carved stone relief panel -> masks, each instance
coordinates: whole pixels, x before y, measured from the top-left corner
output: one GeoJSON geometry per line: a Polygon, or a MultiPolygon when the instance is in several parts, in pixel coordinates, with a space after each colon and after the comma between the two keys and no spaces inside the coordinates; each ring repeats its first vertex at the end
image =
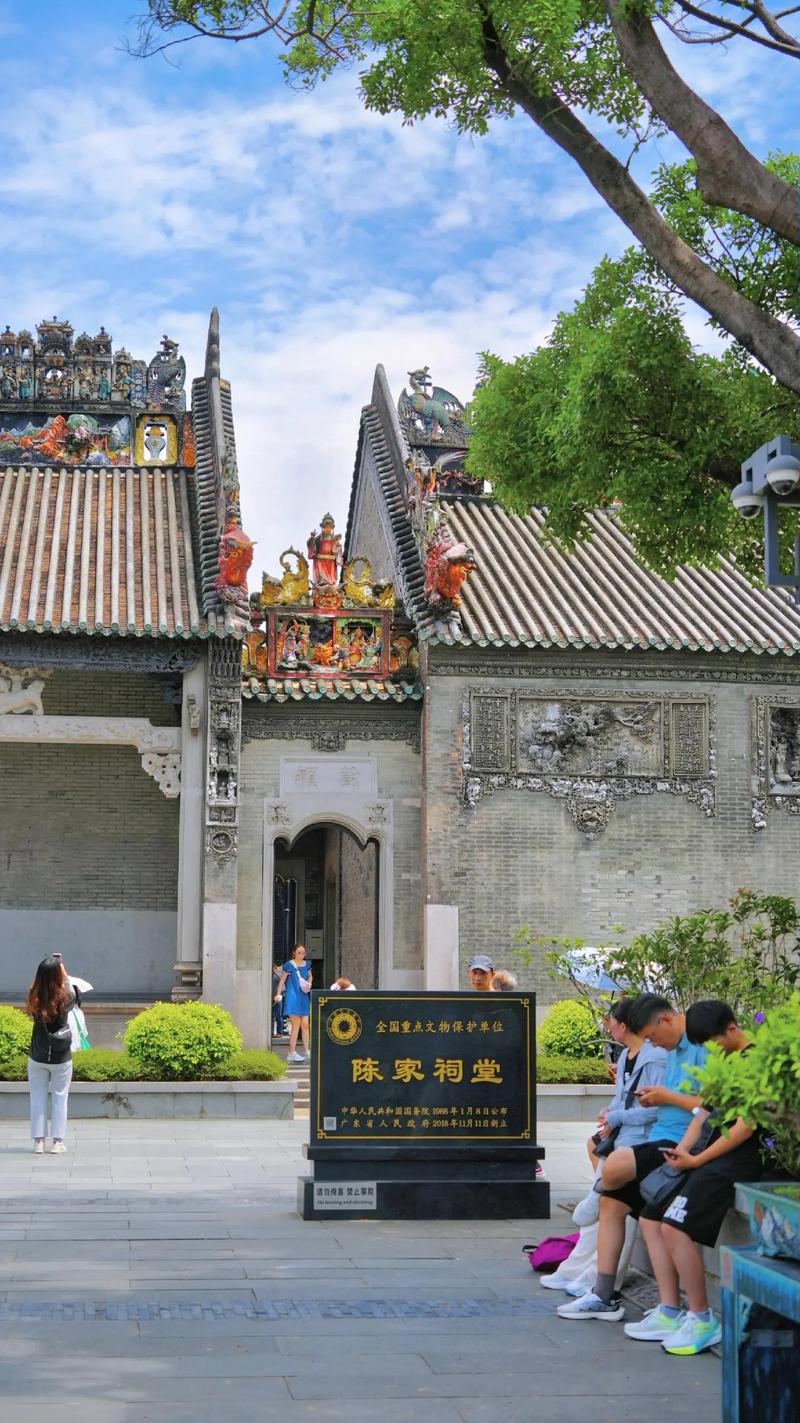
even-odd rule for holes
{"type": "Polygon", "coordinates": [[[772,697],[758,697],[753,700],[753,788],[752,821],[755,830],[765,829],[767,812],[775,808],[781,808],[792,814],[800,814],[800,700],[777,695],[772,697]]]}
{"type": "Polygon", "coordinates": [[[553,700],[520,695],[517,699],[517,770],[536,774],[598,777],[649,776],[663,774],[663,707],[660,700],[617,701],[565,699],[553,700]]]}
{"type": "Polygon", "coordinates": [[[208,748],[206,802],[206,848],[208,856],[219,866],[226,866],[236,857],[238,850],[239,767],[241,732],[240,644],[233,639],[212,640],[209,650],[208,748]]]}
{"type": "Polygon", "coordinates": [[[487,694],[476,692],[471,695],[471,713],[473,768],[482,771],[502,771],[508,767],[510,756],[510,715],[511,701],[509,693],[487,694]]]}
{"type": "Polygon", "coordinates": [[[622,691],[608,700],[593,693],[577,696],[573,689],[544,696],[500,687],[472,688],[464,700],[464,796],[473,808],[483,796],[503,787],[543,791],[564,801],[578,829],[592,839],[604,830],[618,800],[661,792],[683,795],[710,816],[715,813],[715,783],[713,705],[709,700],[665,697],[622,691]]]}

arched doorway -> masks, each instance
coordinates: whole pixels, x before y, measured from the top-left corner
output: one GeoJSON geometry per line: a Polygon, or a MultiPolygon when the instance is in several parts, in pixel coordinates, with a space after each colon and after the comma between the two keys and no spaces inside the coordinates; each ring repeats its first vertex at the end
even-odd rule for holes
{"type": "Polygon", "coordinates": [[[380,983],[380,849],[375,837],[362,842],[348,828],[336,823],[318,823],[304,829],[294,840],[281,836],[274,841],[272,897],[272,962],[283,964],[295,942],[304,942],[313,963],[315,987],[329,986],[340,974],[350,978],[360,990],[377,988],[380,983]]]}

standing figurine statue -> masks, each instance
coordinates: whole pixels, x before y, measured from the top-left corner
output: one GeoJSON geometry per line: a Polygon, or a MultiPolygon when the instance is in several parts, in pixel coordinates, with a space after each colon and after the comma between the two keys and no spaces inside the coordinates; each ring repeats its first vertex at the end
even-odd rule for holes
{"type": "Polygon", "coordinates": [[[342,544],[341,535],[334,533],[334,520],[330,514],[326,514],[322,517],[319,534],[313,529],[307,543],[308,555],[313,571],[313,583],[338,587],[339,575],[342,564],[342,544]]]}

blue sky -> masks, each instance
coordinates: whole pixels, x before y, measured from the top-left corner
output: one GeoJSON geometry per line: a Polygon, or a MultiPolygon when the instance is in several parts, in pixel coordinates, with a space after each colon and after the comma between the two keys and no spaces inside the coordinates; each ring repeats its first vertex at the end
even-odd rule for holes
{"type": "MultiPolygon", "coordinates": [[[[122,39],[133,35],[132,0],[0,0],[0,42],[4,151],[0,171],[1,325],[30,326],[55,313],[92,332],[103,322],[118,344],[149,360],[165,331],[180,342],[191,376],[201,368],[209,309],[220,308],[223,370],[233,387],[245,526],[258,543],[255,569],[275,570],[278,552],[303,538],[325,508],[344,526],[360,409],[369,399],[375,364],[382,361],[397,395],[411,368],[428,363],[436,381],[468,399],[482,348],[511,358],[543,340],[556,314],[578,296],[599,257],[627,245],[627,235],[580,174],[523,118],[497,123],[483,140],[460,138],[441,120],[403,129],[398,118],[368,115],[358,101],[356,75],[344,74],[308,96],[285,88],[270,42],[236,46],[199,42],[174,52],[177,67],[157,57],[142,63],[123,53],[122,39]]],[[[726,53],[700,48],[676,52],[680,67],[758,152],[797,144],[796,64],[743,43],[726,53]]],[[[663,142],[638,165],[641,181],[658,160],[678,154],[663,142]]],[[[700,315],[691,325],[696,341],[706,340],[700,315]]]]}

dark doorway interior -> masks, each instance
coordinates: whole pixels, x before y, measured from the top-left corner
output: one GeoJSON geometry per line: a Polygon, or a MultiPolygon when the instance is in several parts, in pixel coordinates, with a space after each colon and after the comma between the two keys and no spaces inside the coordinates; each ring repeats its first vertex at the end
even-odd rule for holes
{"type": "Polygon", "coordinates": [[[294,943],[303,942],[314,965],[314,987],[329,987],[340,974],[350,978],[358,989],[379,988],[378,895],[379,853],[374,840],[362,847],[350,831],[334,825],[321,825],[306,832],[291,846],[279,839],[275,845],[273,939],[273,962],[284,963],[294,943]]]}

